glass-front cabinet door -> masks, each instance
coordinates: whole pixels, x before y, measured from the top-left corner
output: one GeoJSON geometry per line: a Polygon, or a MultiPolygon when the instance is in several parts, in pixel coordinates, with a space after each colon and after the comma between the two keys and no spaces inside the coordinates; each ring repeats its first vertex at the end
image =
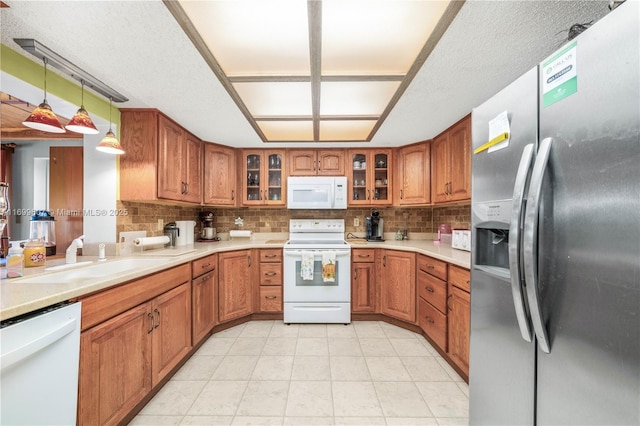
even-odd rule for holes
{"type": "Polygon", "coordinates": [[[283,170],[284,154],[281,152],[274,152],[272,153],[268,153],[266,157],[268,161],[267,167],[268,173],[265,192],[267,205],[268,204],[284,205],[284,198],[287,196],[283,189],[285,187],[284,182],[286,178],[283,174],[283,170]]]}
{"type": "Polygon", "coordinates": [[[245,180],[245,191],[244,204],[261,204],[260,200],[261,196],[260,185],[261,179],[262,157],[260,154],[253,153],[245,155],[246,167],[245,180]]]}
{"type": "Polygon", "coordinates": [[[391,196],[391,150],[349,150],[349,156],[350,162],[349,201],[349,205],[390,205],[392,201],[391,196]]]}
{"type": "Polygon", "coordinates": [[[284,167],[284,151],[248,150],[243,150],[243,161],[244,174],[243,181],[244,192],[243,205],[284,205],[286,196],[285,185],[286,178],[283,173],[284,167]]]}

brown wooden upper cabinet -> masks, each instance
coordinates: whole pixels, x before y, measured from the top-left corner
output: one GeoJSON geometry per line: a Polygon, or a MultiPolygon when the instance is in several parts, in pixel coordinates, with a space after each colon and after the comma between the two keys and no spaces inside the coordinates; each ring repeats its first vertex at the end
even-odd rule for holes
{"type": "Polygon", "coordinates": [[[243,172],[241,181],[243,189],[243,197],[242,204],[246,206],[257,205],[261,205],[284,206],[286,201],[286,177],[284,173],[286,163],[284,150],[267,150],[256,149],[252,150],[242,150],[242,168],[243,172]]]}
{"type": "Polygon", "coordinates": [[[391,205],[392,201],[392,149],[352,149],[348,151],[346,169],[349,170],[348,177],[348,205],[391,205]]]}
{"type": "Polygon", "coordinates": [[[420,205],[429,204],[431,200],[430,165],[430,146],[429,142],[420,142],[399,149],[397,155],[397,186],[399,189],[396,193],[396,205],[420,205]]]}
{"type": "Polygon", "coordinates": [[[471,199],[471,116],[468,115],[432,140],[432,153],[431,162],[432,184],[433,204],[471,199]]]}
{"type": "Polygon", "coordinates": [[[126,153],[120,159],[120,192],[122,200],[139,201],[168,200],[201,204],[202,200],[202,142],[156,109],[121,109],[121,143],[126,153]]]}
{"type": "Polygon", "coordinates": [[[289,168],[289,176],[311,176],[315,175],[336,176],[345,176],[344,161],[344,150],[340,149],[319,150],[311,149],[292,149],[287,152],[289,168]]]}
{"type": "Polygon", "coordinates": [[[228,147],[211,143],[203,143],[204,146],[203,151],[204,177],[203,202],[205,205],[230,206],[237,206],[237,201],[236,150],[228,147]]]}

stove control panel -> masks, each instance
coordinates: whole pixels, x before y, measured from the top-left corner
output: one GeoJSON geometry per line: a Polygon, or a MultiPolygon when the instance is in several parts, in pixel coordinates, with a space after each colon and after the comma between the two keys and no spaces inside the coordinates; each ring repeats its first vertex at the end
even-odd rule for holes
{"type": "Polygon", "coordinates": [[[291,233],[312,232],[317,233],[327,232],[334,233],[340,233],[345,231],[345,224],[343,219],[291,219],[289,229],[291,233]]]}

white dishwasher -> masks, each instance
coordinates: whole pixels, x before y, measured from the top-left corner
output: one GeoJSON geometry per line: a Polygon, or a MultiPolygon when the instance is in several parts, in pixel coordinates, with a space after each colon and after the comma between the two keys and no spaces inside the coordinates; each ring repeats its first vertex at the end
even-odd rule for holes
{"type": "Polygon", "coordinates": [[[3,321],[0,333],[0,425],[76,425],[78,382],[81,309],[81,303],[57,305],[14,320],[3,321]]]}

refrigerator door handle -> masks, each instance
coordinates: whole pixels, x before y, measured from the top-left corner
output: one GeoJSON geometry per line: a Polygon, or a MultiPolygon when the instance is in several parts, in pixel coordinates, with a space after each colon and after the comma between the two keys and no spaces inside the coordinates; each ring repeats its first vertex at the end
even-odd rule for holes
{"type": "Polygon", "coordinates": [[[533,326],[540,349],[546,353],[550,353],[550,344],[547,331],[542,317],[541,300],[539,289],[537,268],[538,260],[538,252],[537,247],[539,214],[543,179],[548,162],[553,138],[545,138],[540,145],[531,176],[524,222],[523,241],[524,270],[527,296],[533,326]]]}
{"type": "Polygon", "coordinates": [[[524,195],[525,190],[530,168],[533,161],[534,147],[533,143],[524,147],[516,177],[514,186],[513,201],[513,205],[510,224],[508,249],[509,251],[509,263],[511,287],[517,321],[523,339],[528,342],[532,342],[532,333],[525,302],[525,296],[523,293],[523,277],[521,265],[520,247],[521,239],[520,229],[523,217],[524,195]]]}

